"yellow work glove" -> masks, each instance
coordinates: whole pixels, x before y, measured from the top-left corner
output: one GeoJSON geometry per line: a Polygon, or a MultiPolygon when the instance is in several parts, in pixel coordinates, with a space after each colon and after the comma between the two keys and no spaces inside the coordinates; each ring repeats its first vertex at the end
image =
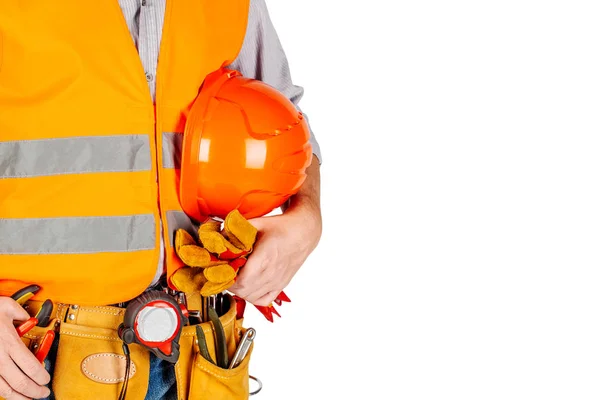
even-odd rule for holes
{"type": "Polygon", "coordinates": [[[221,224],[216,221],[210,221],[201,225],[198,232],[199,238],[199,244],[186,230],[177,230],[175,240],[175,251],[186,266],[176,271],[171,278],[172,283],[177,289],[186,293],[198,292],[205,297],[216,294],[228,289],[235,281],[239,268],[245,264],[247,255],[251,252],[256,238],[257,230],[235,209],[225,218],[223,231],[220,230],[221,224]]]}
{"type": "Polygon", "coordinates": [[[221,224],[216,221],[211,221],[200,226],[198,233],[200,241],[204,248],[210,252],[216,254],[219,260],[226,260],[235,259],[246,255],[251,251],[256,239],[257,231],[253,225],[240,214],[238,210],[234,210],[227,215],[223,224],[223,230],[221,231],[221,224]]]}

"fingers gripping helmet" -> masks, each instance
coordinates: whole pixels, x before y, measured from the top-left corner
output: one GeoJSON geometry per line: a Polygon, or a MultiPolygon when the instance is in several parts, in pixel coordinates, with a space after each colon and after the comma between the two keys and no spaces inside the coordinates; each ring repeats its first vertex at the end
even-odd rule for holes
{"type": "Polygon", "coordinates": [[[306,169],[310,164],[312,156],[309,127],[305,119],[288,98],[272,87],[260,81],[246,78],[238,71],[220,69],[207,77],[189,113],[183,138],[180,189],[180,198],[183,209],[192,218],[202,222],[209,217],[223,218],[235,208],[247,219],[265,215],[281,205],[299,190],[306,177],[306,169]]]}

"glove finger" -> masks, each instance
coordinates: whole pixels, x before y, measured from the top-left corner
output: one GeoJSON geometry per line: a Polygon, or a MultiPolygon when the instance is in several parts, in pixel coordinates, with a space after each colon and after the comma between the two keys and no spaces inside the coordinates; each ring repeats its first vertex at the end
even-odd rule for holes
{"type": "Polygon", "coordinates": [[[255,307],[268,321],[273,322],[274,322],[273,312],[279,315],[278,313],[277,313],[272,305],[268,306],[261,306],[255,305],[255,307]]]}
{"type": "Polygon", "coordinates": [[[230,212],[226,217],[224,224],[224,235],[230,242],[238,248],[246,251],[250,251],[254,245],[258,231],[249,221],[242,216],[240,212],[237,209],[230,212]]]}
{"type": "Polygon", "coordinates": [[[227,224],[232,226],[233,231],[230,235],[233,242],[229,241],[225,231],[221,232],[221,223],[216,221],[209,221],[201,225],[198,231],[199,238],[202,246],[211,253],[218,254],[220,260],[229,260],[237,258],[248,253],[247,249],[251,249],[253,242],[256,236],[256,230],[238,211],[234,211],[226,217],[227,224]],[[244,242],[240,241],[233,232],[236,232],[248,242],[248,233],[253,236],[252,243],[248,247],[244,242]]]}
{"type": "Polygon", "coordinates": [[[221,283],[228,282],[234,279],[237,276],[236,271],[237,270],[226,264],[222,265],[204,269],[204,275],[206,279],[210,282],[217,283],[221,283]]]}
{"type": "Polygon", "coordinates": [[[194,238],[186,231],[182,229],[178,229],[176,232],[175,239],[175,249],[177,250],[181,247],[187,245],[196,245],[196,242],[194,238]]]}
{"type": "Polygon", "coordinates": [[[224,252],[228,250],[232,245],[222,236],[220,232],[210,231],[205,230],[205,231],[199,230],[199,236],[200,240],[204,248],[206,248],[209,252],[219,254],[224,252]]]}
{"type": "Polygon", "coordinates": [[[278,305],[281,305],[282,302],[291,302],[290,298],[282,291],[281,291],[276,298],[276,301],[278,305]]]}
{"type": "Polygon", "coordinates": [[[208,220],[208,221],[201,224],[198,230],[198,233],[205,232],[220,232],[221,228],[221,223],[217,221],[213,220],[208,220]]]}
{"type": "Polygon", "coordinates": [[[230,287],[232,286],[235,281],[231,279],[231,281],[223,283],[221,283],[207,282],[202,288],[200,292],[202,296],[206,297],[220,293],[226,290],[230,287]]]}
{"type": "Polygon", "coordinates": [[[196,276],[200,275],[201,279],[205,277],[200,273],[202,271],[192,268],[188,267],[184,267],[177,270],[171,277],[171,281],[177,290],[187,293],[197,292],[202,285],[196,284],[195,280],[197,280],[196,276]]]}
{"type": "Polygon", "coordinates": [[[175,271],[171,278],[172,283],[177,290],[184,292],[189,292],[190,287],[188,283],[192,281],[192,273],[191,268],[187,267],[183,267],[175,271]]]}
{"type": "Polygon", "coordinates": [[[248,253],[242,249],[238,248],[229,242],[220,232],[208,231],[199,231],[200,240],[205,249],[212,253],[218,254],[218,259],[227,260],[234,259],[246,254],[248,253]]]}
{"type": "Polygon", "coordinates": [[[204,268],[210,266],[213,260],[210,253],[205,249],[196,245],[185,245],[176,249],[176,253],[179,257],[187,266],[204,268]]]}

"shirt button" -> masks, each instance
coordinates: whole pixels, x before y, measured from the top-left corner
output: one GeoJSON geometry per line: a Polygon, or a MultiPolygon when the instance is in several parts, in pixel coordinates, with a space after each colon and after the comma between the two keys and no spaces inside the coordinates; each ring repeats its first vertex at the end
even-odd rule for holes
{"type": "Polygon", "coordinates": [[[142,6],[146,6],[147,5],[147,1],[146,0],[142,0],[142,4],[141,2],[142,6]]]}
{"type": "Polygon", "coordinates": [[[148,82],[151,82],[153,79],[153,75],[149,73],[146,73],[146,78],[148,82]]]}

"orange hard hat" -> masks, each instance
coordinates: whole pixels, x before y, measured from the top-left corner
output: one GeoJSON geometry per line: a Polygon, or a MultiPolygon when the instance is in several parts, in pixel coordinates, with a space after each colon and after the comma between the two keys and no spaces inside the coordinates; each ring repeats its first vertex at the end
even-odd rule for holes
{"type": "Polygon", "coordinates": [[[277,90],[261,81],[247,78],[237,71],[221,68],[208,76],[192,106],[186,122],[182,148],[180,199],[183,210],[191,217],[201,222],[210,217],[223,218],[235,208],[246,218],[253,218],[267,214],[281,205],[299,190],[306,177],[306,170],[312,159],[309,128],[306,120],[289,99],[277,90]]]}

